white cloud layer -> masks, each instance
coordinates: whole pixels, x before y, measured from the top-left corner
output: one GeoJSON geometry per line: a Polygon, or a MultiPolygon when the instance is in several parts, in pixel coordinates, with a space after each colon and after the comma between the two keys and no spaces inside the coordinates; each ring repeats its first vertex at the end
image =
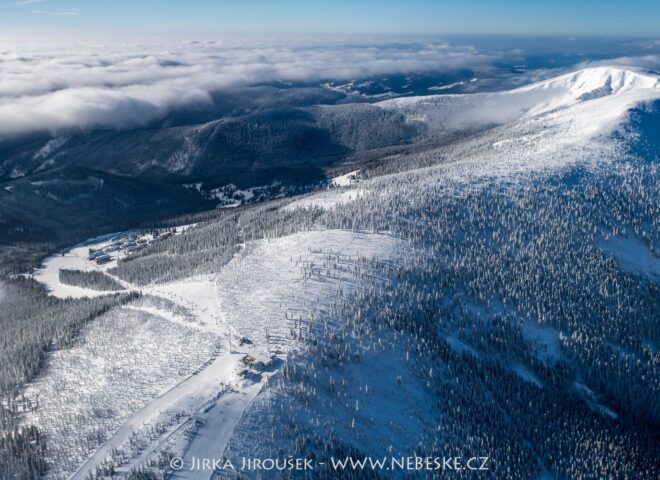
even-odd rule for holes
{"type": "Polygon", "coordinates": [[[44,15],[59,16],[75,16],[80,15],[80,10],[76,8],[42,8],[40,9],[34,9],[29,11],[32,13],[44,15]]]}
{"type": "Polygon", "coordinates": [[[635,56],[623,56],[605,60],[583,62],[578,66],[585,68],[595,66],[618,65],[618,66],[627,67],[640,68],[650,70],[656,70],[660,69],[660,55],[656,54],[647,54],[649,55],[635,56]]]}
{"type": "Polygon", "coordinates": [[[48,1],[49,0],[18,0],[14,2],[17,5],[31,5],[39,3],[44,3],[48,1]]]}
{"type": "Polygon", "coordinates": [[[146,124],[165,115],[174,108],[212,104],[211,93],[232,87],[274,81],[312,81],[324,79],[350,79],[382,74],[451,70],[464,67],[484,68],[494,60],[471,47],[457,47],[442,43],[402,44],[363,43],[359,45],[342,43],[272,45],[264,41],[249,44],[235,41],[229,43],[215,42],[192,42],[169,45],[72,44],[48,48],[38,44],[24,45],[3,43],[0,60],[0,137],[45,130],[53,132],[69,128],[127,128],[146,124]]]}

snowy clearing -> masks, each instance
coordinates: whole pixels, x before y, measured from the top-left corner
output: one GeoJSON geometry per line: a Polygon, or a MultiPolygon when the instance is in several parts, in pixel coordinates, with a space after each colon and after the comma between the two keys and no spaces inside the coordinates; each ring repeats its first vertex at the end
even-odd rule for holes
{"type": "Polygon", "coordinates": [[[263,354],[286,351],[295,345],[292,330],[303,334],[313,321],[314,311],[328,308],[338,290],[349,293],[360,287],[360,281],[354,277],[359,258],[395,259],[405,252],[407,244],[390,236],[365,233],[356,233],[340,230],[325,230],[300,233],[273,240],[257,242],[229,263],[218,277],[217,288],[218,301],[224,318],[234,331],[261,347],[263,354]]]}
{"type": "Polygon", "coordinates": [[[597,246],[603,250],[606,255],[613,257],[619,262],[622,268],[632,273],[641,274],[651,276],[660,277],[660,259],[640,240],[634,237],[627,237],[617,236],[598,242],[597,246]]]}
{"type": "MultiPolygon", "coordinates": [[[[354,293],[370,275],[367,261],[377,258],[391,262],[407,251],[407,244],[388,235],[328,230],[299,233],[281,238],[252,242],[214,276],[201,276],[140,289],[144,296],[123,307],[114,309],[86,327],[72,348],[52,353],[42,374],[24,391],[33,406],[24,416],[24,422],[39,425],[54,444],[49,460],[59,466],[48,473],[52,479],[75,472],[75,479],[85,479],[90,472],[112,460],[124,471],[154,461],[171,451],[182,455],[187,462],[193,456],[222,452],[246,409],[253,402],[285,353],[299,346],[313,326],[316,314],[329,309],[339,292],[354,293]],[[77,422],[63,422],[63,418],[78,418],[77,422]]],[[[101,292],[59,284],[58,269],[107,270],[111,263],[99,265],[88,257],[89,248],[102,249],[117,241],[117,235],[86,242],[61,255],[51,257],[34,277],[58,296],[91,296],[101,292]]],[[[138,290],[124,282],[127,289],[138,290]]]]}
{"type": "MultiPolygon", "coordinates": [[[[263,404],[261,385],[276,371],[277,363],[282,361],[286,353],[300,346],[312,328],[317,314],[329,308],[340,288],[346,295],[360,288],[358,259],[365,258],[396,259],[406,251],[407,244],[390,236],[337,230],[325,230],[300,233],[280,238],[252,243],[218,273],[216,286],[220,323],[228,325],[235,351],[273,365],[246,369],[241,374],[246,380],[255,379],[254,383],[245,385],[225,403],[219,403],[199,418],[201,422],[183,456],[184,465],[190,465],[193,458],[216,458],[224,451],[235,426],[243,413],[254,400],[258,406],[263,404]]],[[[181,470],[174,478],[208,478],[208,472],[181,470]]],[[[198,308],[202,308],[203,302],[198,302],[198,308]]],[[[158,287],[161,294],[164,287],[158,287]]]]}
{"type": "Polygon", "coordinates": [[[337,176],[331,179],[330,184],[337,187],[341,187],[348,186],[358,181],[359,170],[354,170],[343,175],[337,176]]]}
{"type": "Polygon", "coordinates": [[[333,189],[327,190],[317,193],[310,194],[292,202],[283,207],[283,210],[292,210],[299,209],[320,208],[326,210],[333,209],[338,205],[352,202],[367,195],[369,191],[363,188],[343,188],[339,189],[333,189]]]}

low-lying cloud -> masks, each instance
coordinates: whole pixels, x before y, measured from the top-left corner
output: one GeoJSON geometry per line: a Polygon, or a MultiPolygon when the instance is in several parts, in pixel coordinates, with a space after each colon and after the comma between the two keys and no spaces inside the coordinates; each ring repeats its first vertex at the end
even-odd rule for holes
{"type": "Polygon", "coordinates": [[[578,66],[582,68],[596,66],[605,66],[614,65],[624,67],[638,68],[646,70],[653,70],[657,71],[660,67],[660,54],[647,54],[649,55],[633,56],[623,56],[605,60],[583,62],[578,66]]]}
{"type": "Polygon", "coordinates": [[[31,13],[44,15],[59,16],[75,16],[80,15],[80,10],[76,8],[42,8],[30,10],[31,13]]]}
{"type": "Polygon", "coordinates": [[[454,46],[444,43],[370,43],[292,44],[246,43],[191,42],[168,45],[146,44],[73,44],[52,48],[36,45],[5,45],[0,55],[0,136],[5,138],[37,131],[56,131],[73,128],[128,128],[147,124],[162,117],[174,108],[212,105],[212,93],[233,87],[279,81],[317,81],[325,79],[344,80],[369,77],[373,75],[435,71],[450,71],[462,68],[487,68],[496,59],[468,46],[454,46]]]}

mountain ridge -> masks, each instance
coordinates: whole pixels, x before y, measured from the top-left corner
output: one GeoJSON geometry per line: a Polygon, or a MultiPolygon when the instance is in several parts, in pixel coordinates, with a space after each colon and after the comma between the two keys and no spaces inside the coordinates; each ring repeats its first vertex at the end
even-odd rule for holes
{"type": "MultiPolygon", "coordinates": [[[[124,198],[124,190],[129,184],[140,190],[150,184],[159,195],[172,195],[187,202],[172,210],[163,211],[164,215],[193,211],[206,204],[197,192],[184,192],[184,186],[195,182],[205,191],[231,184],[246,188],[268,185],[275,181],[307,188],[348,169],[352,171],[383,157],[408,158],[424,151],[433,156],[439,151],[449,152],[475,134],[499,125],[505,129],[502,134],[515,140],[496,139],[491,142],[501,158],[511,146],[534,143],[533,148],[556,152],[543,158],[561,156],[561,148],[584,148],[597,136],[608,135],[622,123],[628,111],[641,103],[660,98],[659,77],[638,70],[613,67],[593,67],[572,72],[511,90],[489,93],[437,95],[401,98],[374,103],[278,107],[199,124],[121,131],[111,130],[84,132],[20,144],[15,142],[0,154],[0,199],[0,222],[10,230],[48,232],[49,236],[61,229],[99,223],[93,218],[108,218],[102,198],[124,198]],[[75,172],[77,167],[107,173],[119,181],[107,183],[101,191],[93,187],[95,208],[83,213],[60,199],[72,197],[66,191],[66,172],[75,172]],[[48,229],[33,224],[34,215],[28,214],[34,205],[44,205],[59,218],[48,219],[48,229]],[[50,186],[38,189],[30,185],[31,178],[50,186]],[[26,218],[20,218],[16,205],[25,205],[26,218]],[[116,193],[107,186],[116,186],[116,193]]],[[[143,202],[149,192],[137,192],[129,198],[143,202]]],[[[167,199],[156,196],[156,201],[169,206],[167,199]]],[[[530,151],[526,146],[519,153],[524,156],[530,151]]],[[[137,214],[135,203],[127,211],[137,214]]]]}

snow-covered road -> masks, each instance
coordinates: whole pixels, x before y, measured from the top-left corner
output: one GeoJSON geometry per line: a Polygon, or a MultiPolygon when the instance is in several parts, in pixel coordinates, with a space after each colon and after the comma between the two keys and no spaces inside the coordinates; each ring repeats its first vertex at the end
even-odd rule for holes
{"type": "MultiPolygon", "coordinates": [[[[161,413],[167,410],[188,412],[182,421],[186,421],[201,413],[218,396],[218,406],[226,402],[226,397],[221,395],[224,386],[232,381],[240,355],[227,353],[219,356],[198,374],[194,374],[188,377],[130,417],[78,470],[71,478],[75,480],[85,480],[98,464],[111,456],[112,448],[126,444],[134,432],[140,430],[144,425],[152,423],[161,413]]],[[[229,404],[236,406],[244,396],[230,396],[229,404]]],[[[230,418],[226,417],[224,421],[235,423],[241,418],[230,418]]],[[[158,443],[163,443],[160,438],[158,443]]]]}

